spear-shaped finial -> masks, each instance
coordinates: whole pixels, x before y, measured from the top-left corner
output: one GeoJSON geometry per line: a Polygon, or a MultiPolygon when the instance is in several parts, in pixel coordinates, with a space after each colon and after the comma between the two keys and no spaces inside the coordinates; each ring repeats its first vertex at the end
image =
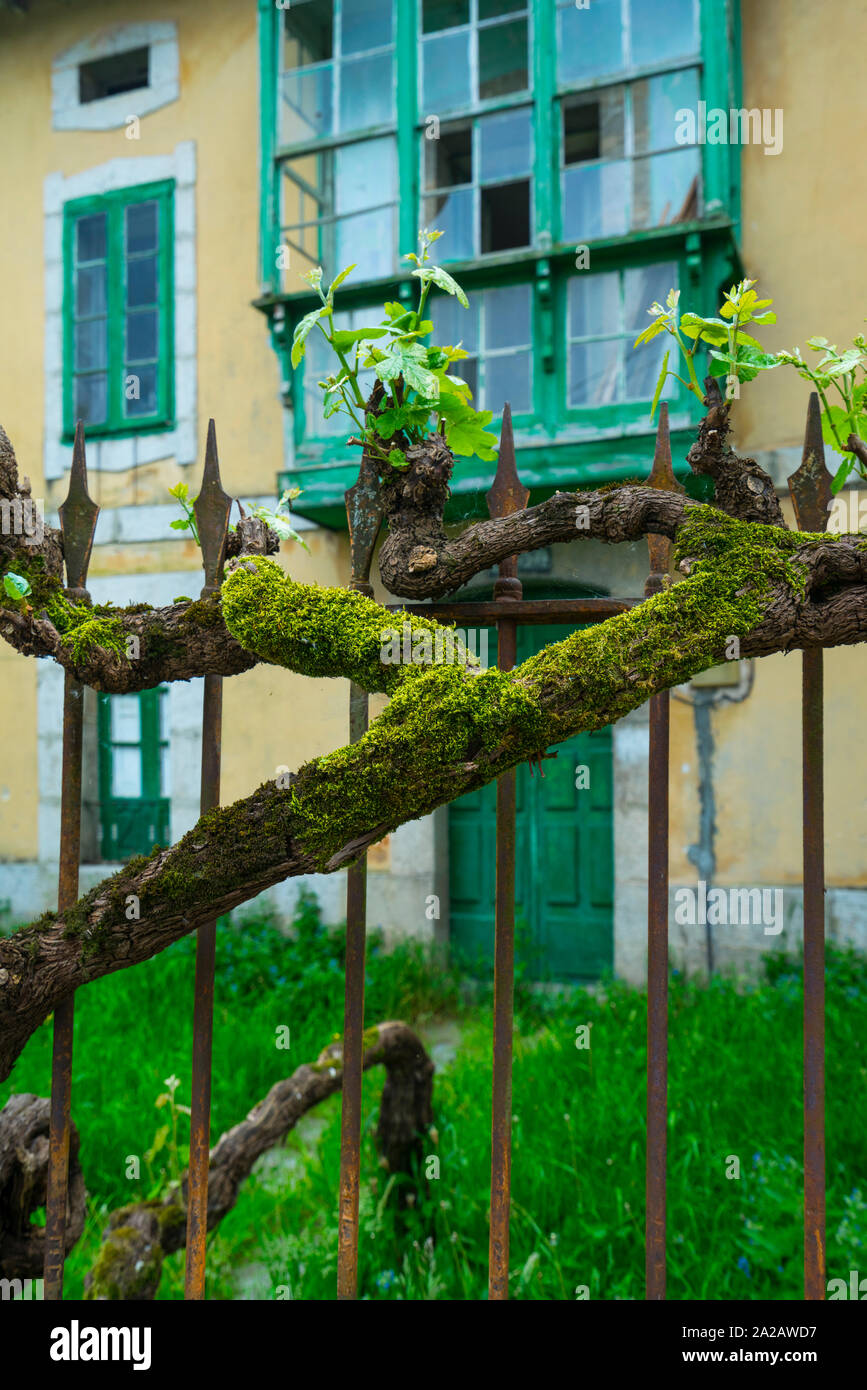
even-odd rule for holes
{"type": "Polygon", "coordinates": [[[79,420],[76,425],[68,493],[65,501],[59,509],[68,590],[75,596],[82,594],[85,588],[99,508],[88,493],[85,442],[83,421],[79,420]]]}
{"type": "Polygon", "coordinates": [[[209,419],[205,460],[201,489],[194,503],[194,510],[203,558],[205,580],[202,595],[215,592],[220,586],[225,558],[229,518],[232,500],[224,491],[221,484],[214,419],[209,419]]]}
{"type": "Polygon", "coordinates": [[[505,403],[503,413],[497,467],[493,485],[486,495],[489,514],[492,518],[501,518],[524,508],[529,498],[529,490],[522,486],[517,471],[510,403],[505,403]]]}
{"type": "Polygon", "coordinates": [[[829,519],[828,512],[832,498],[831,486],[832,476],[826,466],[822,432],[820,403],[818,393],[812,391],[809,396],[802,460],[798,469],[787,479],[799,531],[825,532],[829,519]]]}

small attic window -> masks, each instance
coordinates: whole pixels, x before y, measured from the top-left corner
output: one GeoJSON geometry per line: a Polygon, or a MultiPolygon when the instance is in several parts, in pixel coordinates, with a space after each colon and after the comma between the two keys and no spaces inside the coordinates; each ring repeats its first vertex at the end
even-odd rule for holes
{"type": "Polygon", "coordinates": [[[126,92],[149,87],[149,46],[144,46],[81,64],[78,70],[79,78],[79,100],[81,104],[97,101],[126,92]]]}

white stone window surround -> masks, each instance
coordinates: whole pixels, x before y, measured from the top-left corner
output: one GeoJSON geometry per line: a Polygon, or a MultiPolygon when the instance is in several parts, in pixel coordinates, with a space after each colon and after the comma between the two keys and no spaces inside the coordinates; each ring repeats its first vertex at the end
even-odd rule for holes
{"type": "Polygon", "coordinates": [[[177,100],[179,96],[179,56],[176,24],[172,22],[143,22],[104,29],[64,51],[55,58],[52,65],[52,122],[54,130],[108,130],[125,126],[130,116],[141,117],[177,100]],[[79,98],[79,68],[82,64],[145,47],[149,48],[149,81],[147,86],[81,104],[79,98]]]}
{"type": "Polygon", "coordinates": [[[197,351],[195,205],[196,149],[194,140],[179,143],[172,154],[119,158],[68,177],[53,172],[44,179],[45,306],[45,359],[44,470],[46,479],[58,479],[71,467],[72,444],[63,442],[63,296],[64,289],[63,230],[64,204],[76,199],[165,180],[174,180],[174,312],[175,428],[118,437],[87,441],[87,466],[98,471],[119,471],[173,457],[181,465],[192,463],[197,457],[197,351]]]}

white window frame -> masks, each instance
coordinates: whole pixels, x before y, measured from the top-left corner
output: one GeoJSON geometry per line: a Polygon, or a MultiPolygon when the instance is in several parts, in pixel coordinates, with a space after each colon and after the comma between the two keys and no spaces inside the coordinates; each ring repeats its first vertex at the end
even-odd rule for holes
{"type": "Polygon", "coordinates": [[[72,46],[57,56],[52,63],[52,125],[55,130],[112,130],[123,126],[134,116],[139,118],[178,100],[180,91],[177,25],[173,22],[151,22],[117,26],[100,32],[72,46]],[[79,68],[84,64],[143,47],[149,48],[149,86],[100,99],[83,103],[79,100],[79,68]]]}

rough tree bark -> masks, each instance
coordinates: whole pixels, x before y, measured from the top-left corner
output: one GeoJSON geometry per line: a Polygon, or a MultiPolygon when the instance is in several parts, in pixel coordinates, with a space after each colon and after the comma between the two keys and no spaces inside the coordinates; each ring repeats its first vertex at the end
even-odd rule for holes
{"type": "MultiPolygon", "coordinates": [[[[441,522],[451,456],[436,436],[385,489],[391,529],[381,552],[380,572],[391,589],[412,598],[447,592],[503,557],[549,543],[592,537],[613,543],[658,533],[673,538],[680,580],[641,605],[549,647],[509,673],[439,663],[430,652],[444,630],[421,616],[407,621],[419,665],[384,658],[383,636],[397,618],[359,593],[294,583],[266,554],[242,555],[229,571],[219,599],[144,613],[122,610],[108,616],[116,640],[144,624],[143,645],[170,633],[172,652],[151,655],[147,679],[98,643],[73,666],[80,680],[104,689],[132,689],[210,671],[247,669],[259,659],[316,677],[350,678],[369,691],[386,692],[391,702],[358,743],[309,762],[285,784],[267,783],[235,805],[210,812],[177,844],[130,863],[63,915],[49,914],[0,942],[0,1078],[7,1075],[28,1038],[69,990],[151,956],[216,913],[226,912],[287,876],[337,870],[405,821],[420,817],[572,735],[611,723],[659,692],[724,659],[730,639],[737,636],[742,657],[867,640],[867,551],[863,537],[798,534],[785,529],[771,482],[753,460],[739,460],[727,445],[728,408],[709,393],[708,410],[688,459],[693,469],[713,478],[719,508],[636,485],[559,495],[502,520],[482,523],[450,541],[441,522]],[[126,917],[131,896],[138,900],[139,920],[126,917]]],[[[22,612],[8,602],[0,618],[0,634],[24,652],[49,641],[37,601],[22,612]]],[[[58,533],[46,532],[35,586],[61,622],[58,533]]],[[[22,495],[11,445],[0,435],[0,496],[22,495]]],[[[68,666],[71,649],[55,629],[50,655],[68,666]]]]}
{"type": "MultiPolygon", "coordinates": [[[[280,1144],[304,1114],[342,1086],[342,1043],[336,1040],[322,1051],[315,1063],[302,1065],[288,1078],[276,1083],[245,1119],[223,1134],[211,1152],[208,1189],[208,1229],[213,1231],[235,1204],[241,1187],[260,1155],[280,1144]]],[[[14,1095],[0,1114],[0,1278],[41,1277],[44,1259],[44,1229],[31,1224],[32,1213],[44,1203],[48,1155],[49,1100],[29,1095],[14,1095]]],[[[97,1300],[147,1300],[156,1297],[164,1258],[186,1245],[187,1174],[178,1187],[171,1188],[161,1199],[132,1203],[112,1213],[104,1230],[100,1252],[86,1282],[86,1297],[97,1300]]],[[[416,1033],[400,1021],[387,1021],[365,1031],[364,1070],[380,1064],[386,1069],[375,1142],[389,1173],[409,1174],[422,1155],[423,1137],[431,1124],[434,1065],[416,1033]]],[[[65,1249],[70,1250],[80,1237],[85,1222],[85,1188],[79,1160],[79,1137],[73,1124],[70,1175],[70,1214],[65,1249]]]]}

